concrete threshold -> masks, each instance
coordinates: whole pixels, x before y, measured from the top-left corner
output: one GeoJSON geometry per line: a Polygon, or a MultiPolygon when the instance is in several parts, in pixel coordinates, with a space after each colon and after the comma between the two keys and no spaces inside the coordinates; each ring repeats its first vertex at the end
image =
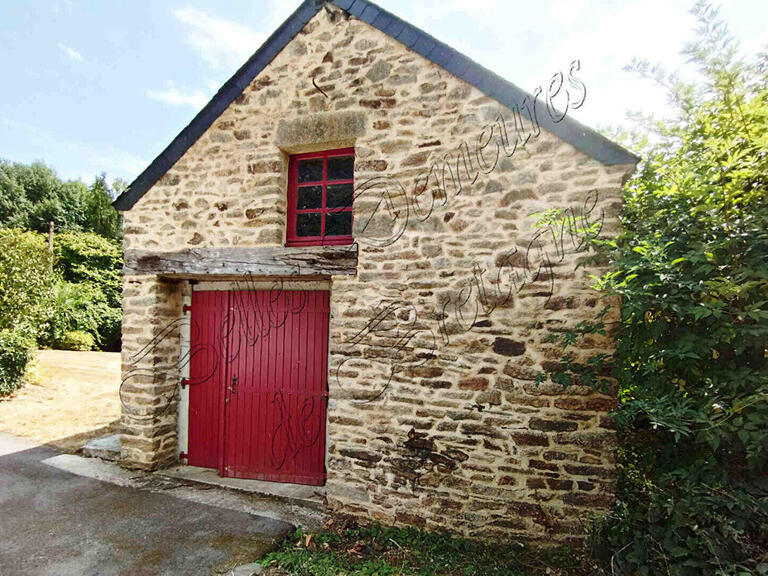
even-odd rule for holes
{"type": "Polygon", "coordinates": [[[113,462],[67,454],[63,454],[42,460],[42,463],[71,473],[122,486],[164,494],[185,500],[217,507],[244,512],[253,515],[278,520],[313,531],[321,528],[327,518],[322,509],[316,508],[316,496],[310,497],[299,492],[300,497],[292,499],[285,496],[273,495],[260,491],[248,490],[211,481],[207,482],[168,474],[169,470],[152,473],[125,469],[113,462]],[[310,502],[312,507],[305,503],[310,502]]]}
{"type": "Polygon", "coordinates": [[[265,496],[307,507],[321,512],[325,510],[325,487],[244,479],[220,477],[215,469],[197,467],[195,466],[182,465],[167,469],[159,470],[156,474],[166,477],[214,486],[261,496],[265,496]]]}

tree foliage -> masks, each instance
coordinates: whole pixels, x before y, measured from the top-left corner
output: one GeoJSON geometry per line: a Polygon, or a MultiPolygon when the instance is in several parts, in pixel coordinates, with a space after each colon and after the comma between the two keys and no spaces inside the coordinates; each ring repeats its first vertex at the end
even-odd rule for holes
{"type": "MultiPolygon", "coordinates": [[[[0,160],[0,226],[19,228],[41,232],[48,232],[49,222],[54,222],[55,230],[92,231],[109,239],[119,240],[122,234],[119,215],[111,205],[114,191],[110,189],[103,174],[89,186],[77,181],[61,181],[53,170],[39,161],[28,165],[0,160]]],[[[122,182],[115,180],[113,187],[122,188],[122,182]]]]}
{"type": "Polygon", "coordinates": [[[0,160],[0,240],[3,250],[0,275],[0,329],[23,330],[24,335],[43,346],[88,348],[96,345],[105,350],[118,350],[120,345],[121,303],[122,229],[119,215],[111,204],[114,194],[125,185],[118,179],[110,188],[103,173],[89,186],[77,181],[61,181],[51,168],[40,162],[27,165],[0,160]],[[54,223],[54,255],[47,253],[44,233],[48,232],[50,222],[54,223]]]}
{"type": "Polygon", "coordinates": [[[46,234],[11,228],[0,228],[0,363],[0,395],[9,393],[20,384],[30,349],[37,345],[69,349],[90,349],[96,346],[105,350],[119,350],[122,313],[120,305],[122,254],[119,244],[91,232],[64,232],[55,236],[53,253],[49,252],[46,234]]]}
{"type": "Polygon", "coordinates": [[[55,269],[60,278],[55,291],[55,304],[56,314],[52,321],[48,342],[55,347],[71,347],[65,343],[73,339],[69,332],[76,331],[92,335],[92,342],[104,350],[119,350],[122,313],[121,308],[121,292],[122,252],[119,244],[91,232],[65,232],[54,236],[55,269]]]}
{"type": "Polygon", "coordinates": [[[48,251],[45,237],[37,233],[15,229],[0,228],[0,330],[10,330],[19,331],[34,338],[46,329],[53,316],[53,303],[56,280],[53,270],[53,257],[48,251]]]}
{"type": "Polygon", "coordinates": [[[667,86],[678,116],[674,120],[635,116],[641,122],[632,139],[645,161],[625,188],[624,233],[607,247],[614,259],[614,271],[601,279],[601,287],[622,297],[622,315],[615,365],[622,404],[615,416],[622,441],[617,507],[597,533],[603,555],[615,574],[768,574],[768,500],[764,478],[768,461],[768,141],[768,76],[764,67],[744,61],[715,10],[701,2],[694,10],[700,25],[696,39],[685,50],[701,79],[692,85],[645,63],[635,63],[633,69],[667,86]]]}
{"type": "Polygon", "coordinates": [[[89,231],[111,240],[120,241],[122,237],[121,217],[112,205],[113,199],[125,188],[125,184],[119,180],[114,181],[111,188],[107,185],[106,176],[103,174],[97,177],[82,197],[83,209],[83,219],[81,223],[82,230],[89,231]]]}
{"type": "Polygon", "coordinates": [[[121,307],[121,278],[123,258],[120,244],[93,232],[65,232],[54,236],[54,253],[56,257],[56,267],[60,270],[65,281],[78,284],[89,283],[93,285],[103,293],[111,307],[121,307]]]}
{"type": "Polygon", "coordinates": [[[20,331],[0,329],[0,397],[10,394],[19,386],[23,378],[27,364],[29,360],[30,352],[34,346],[34,341],[20,331]]]}
{"type": "Polygon", "coordinates": [[[56,277],[53,267],[53,257],[48,251],[45,237],[37,233],[15,229],[0,228],[0,396],[9,394],[20,385],[29,356],[29,352],[34,346],[37,339],[49,329],[55,316],[54,300],[56,277]]]}

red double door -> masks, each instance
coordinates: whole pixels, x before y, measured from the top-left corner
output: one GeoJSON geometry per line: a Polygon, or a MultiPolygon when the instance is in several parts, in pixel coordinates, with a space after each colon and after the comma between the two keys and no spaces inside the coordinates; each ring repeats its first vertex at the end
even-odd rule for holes
{"type": "Polygon", "coordinates": [[[327,291],[273,291],[193,291],[191,313],[188,449],[187,457],[190,465],[217,468],[221,476],[316,485],[325,484],[325,455],[329,295],[327,291]]]}

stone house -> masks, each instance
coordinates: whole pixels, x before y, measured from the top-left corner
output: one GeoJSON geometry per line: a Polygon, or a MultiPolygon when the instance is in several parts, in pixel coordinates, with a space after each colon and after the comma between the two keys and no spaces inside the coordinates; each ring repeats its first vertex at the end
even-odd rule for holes
{"type": "MultiPolygon", "coordinates": [[[[215,469],[223,476],[324,486],[328,511],[473,535],[563,540],[581,535],[586,514],[611,505],[615,438],[607,415],[616,399],[584,385],[563,387],[541,376],[557,370],[563,350],[550,336],[598,317],[605,304],[590,287],[589,275],[601,272],[586,258],[589,235],[616,233],[622,188],[638,158],[567,116],[586,97],[577,62],[542,75],[547,87],[528,94],[432,37],[366,0],[305,1],[115,202],[124,219],[122,463],[146,470],[181,463],[215,469]],[[541,212],[560,217],[542,222],[541,212]]],[[[613,350],[610,336],[591,335],[578,341],[578,359],[613,350]]],[[[607,322],[618,315],[615,303],[608,302],[607,322]]]]}

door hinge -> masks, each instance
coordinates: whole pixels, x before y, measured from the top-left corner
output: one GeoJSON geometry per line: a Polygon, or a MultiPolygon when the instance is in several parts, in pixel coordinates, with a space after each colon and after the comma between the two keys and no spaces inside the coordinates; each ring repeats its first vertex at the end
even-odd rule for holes
{"type": "Polygon", "coordinates": [[[192,306],[190,305],[183,305],[182,310],[183,308],[183,313],[191,312],[192,310],[192,306]]]}
{"type": "Polygon", "coordinates": [[[180,382],[181,387],[183,388],[188,385],[189,385],[189,379],[185,378],[182,378],[180,382]]]}

